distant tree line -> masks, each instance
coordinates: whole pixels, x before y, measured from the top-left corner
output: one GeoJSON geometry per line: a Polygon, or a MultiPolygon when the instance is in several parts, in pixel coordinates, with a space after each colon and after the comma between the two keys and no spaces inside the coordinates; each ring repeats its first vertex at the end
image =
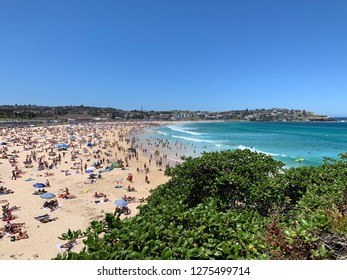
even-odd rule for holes
{"type": "Polygon", "coordinates": [[[81,105],[79,106],[58,106],[52,107],[48,106],[24,105],[0,105],[0,119],[14,119],[25,120],[46,119],[61,120],[71,118],[90,120],[97,118],[102,118],[112,120],[183,120],[235,120],[258,121],[332,121],[332,118],[325,116],[320,116],[306,110],[300,110],[275,108],[271,109],[239,110],[234,110],[222,112],[182,111],[178,110],[166,111],[152,111],[132,110],[128,111],[109,107],[105,108],[101,107],[94,107],[81,105]]]}

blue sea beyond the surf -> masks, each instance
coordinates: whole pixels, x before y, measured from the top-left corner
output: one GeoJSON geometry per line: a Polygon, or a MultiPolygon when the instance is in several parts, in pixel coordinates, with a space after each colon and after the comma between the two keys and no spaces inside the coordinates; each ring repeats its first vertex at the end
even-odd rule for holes
{"type": "Polygon", "coordinates": [[[172,143],[176,143],[174,150],[166,151],[171,158],[179,158],[184,155],[193,157],[201,155],[202,152],[219,151],[223,150],[248,149],[264,153],[270,155],[275,159],[284,162],[287,167],[292,167],[306,165],[316,166],[322,164],[324,157],[338,158],[338,154],[347,152],[347,118],[339,118],[337,122],[218,122],[174,123],[166,126],[152,127],[144,137],[165,141],[172,143]],[[304,159],[301,161],[295,161],[299,159],[304,159]]]}

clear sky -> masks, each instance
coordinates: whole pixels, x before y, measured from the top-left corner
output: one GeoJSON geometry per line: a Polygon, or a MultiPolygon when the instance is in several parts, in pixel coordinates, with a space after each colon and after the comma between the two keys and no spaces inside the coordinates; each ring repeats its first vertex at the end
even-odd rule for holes
{"type": "Polygon", "coordinates": [[[341,0],[29,0],[0,0],[0,104],[71,105],[87,105],[125,109],[166,110],[177,109],[223,111],[234,109],[280,108],[303,109],[333,116],[347,116],[347,0],[341,0]]]}

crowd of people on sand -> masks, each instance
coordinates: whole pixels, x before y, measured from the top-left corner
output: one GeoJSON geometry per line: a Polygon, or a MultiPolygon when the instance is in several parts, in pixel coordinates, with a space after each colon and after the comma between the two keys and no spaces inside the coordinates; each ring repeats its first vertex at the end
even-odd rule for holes
{"type": "Polygon", "coordinates": [[[32,194],[35,195],[41,195],[45,193],[46,193],[48,192],[44,189],[40,189],[36,191],[32,194]]]}
{"type": "Polygon", "coordinates": [[[117,206],[115,210],[115,213],[127,215],[130,215],[131,213],[131,211],[128,206],[120,207],[117,206]]]}
{"type": "Polygon", "coordinates": [[[11,194],[15,192],[10,189],[5,188],[7,187],[2,186],[0,186],[0,195],[11,194]]]}
{"type": "Polygon", "coordinates": [[[2,221],[6,223],[5,224],[3,228],[0,228],[0,239],[1,239],[6,236],[9,236],[12,242],[13,241],[23,239],[25,239],[29,237],[27,233],[27,231],[22,231],[22,227],[24,226],[24,223],[15,223],[11,222],[17,217],[11,213],[20,210],[20,207],[14,206],[10,207],[8,202],[7,204],[3,205],[2,206],[2,221]]]}
{"type": "Polygon", "coordinates": [[[55,200],[46,201],[44,202],[42,207],[43,209],[46,208],[51,209],[49,210],[54,211],[58,209],[59,208],[59,204],[57,199],[53,199],[55,200]]]}
{"type": "Polygon", "coordinates": [[[11,213],[14,211],[16,211],[20,209],[20,207],[14,206],[10,208],[9,205],[9,203],[8,203],[2,206],[2,221],[7,222],[15,219],[17,217],[11,213]]]}
{"type": "MultiPolygon", "coordinates": [[[[149,179],[152,163],[156,160],[156,167],[161,168],[167,157],[158,153],[151,153],[146,162],[140,161],[138,151],[139,150],[148,155],[147,151],[150,147],[138,143],[136,137],[147,125],[143,124],[123,125],[111,123],[113,124],[93,124],[33,127],[10,127],[0,128],[0,141],[6,142],[0,146],[0,164],[6,164],[10,166],[8,177],[11,181],[5,180],[10,187],[0,186],[0,195],[14,194],[15,184],[21,182],[26,183],[45,176],[43,187],[28,193],[40,197],[47,193],[47,188],[55,190],[62,184],[57,177],[74,176],[81,178],[78,186],[69,185],[54,199],[44,201],[41,208],[50,210],[52,212],[64,206],[59,203],[60,199],[68,200],[74,198],[80,199],[76,195],[72,194],[85,188],[93,189],[93,186],[83,186],[87,184],[100,185],[107,178],[111,178],[114,167],[124,171],[126,179],[130,183],[127,187],[123,187],[123,180],[115,180],[115,188],[119,188],[126,192],[137,193],[137,183],[151,184],[149,179]],[[128,170],[136,164],[137,169],[128,170]],[[60,143],[66,143],[66,146],[56,145],[60,143]],[[29,173],[32,177],[27,179],[29,173]]],[[[22,207],[10,207],[8,202],[2,208],[2,219],[4,226],[0,228],[0,238],[7,236],[13,241],[29,238],[31,227],[26,227],[29,221],[14,224],[13,220],[22,218],[12,214],[22,207]]],[[[94,193],[92,202],[96,204],[110,202],[110,197],[114,196],[110,188],[110,194],[98,191],[94,193]]],[[[58,220],[58,217],[52,217],[48,214],[32,216],[37,221],[44,224],[58,220]]],[[[139,199],[135,196],[120,195],[114,199],[122,198],[128,203],[138,203],[139,199]]],[[[127,206],[121,207],[117,206],[115,212],[130,216],[132,210],[127,206]]],[[[63,245],[69,248],[76,243],[63,245]]],[[[61,216],[58,223],[64,222],[61,216]]],[[[2,180],[0,177],[0,183],[5,184],[2,180]]]]}

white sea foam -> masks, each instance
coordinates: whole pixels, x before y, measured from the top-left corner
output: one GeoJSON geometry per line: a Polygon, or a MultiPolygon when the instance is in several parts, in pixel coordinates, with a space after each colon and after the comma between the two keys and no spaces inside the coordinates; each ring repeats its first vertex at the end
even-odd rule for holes
{"type": "Polygon", "coordinates": [[[201,143],[214,143],[217,141],[202,139],[196,138],[186,137],[182,136],[172,135],[173,138],[177,138],[182,139],[188,141],[198,142],[201,143]]]}
{"type": "Polygon", "coordinates": [[[236,147],[238,148],[237,149],[243,150],[248,149],[252,151],[255,151],[255,149],[251,147],[251,148],[246,146],[240,145],[236,147]]]}
{"type": "Polygon", "coordinates": [[[179,126],[174,126],[168,125],[170,126],[166,126],[170,129],[174,131],[175,131],[188,134],[193,135],[197,135],[195,136],[202,135],[204,134],[202,133],[200,133],[192,131],[191,132],[192,128],[187,128],[179,126]]]}
{"type": "Polygon", "coordinates": [[[215,147],[219,150],[231,150],[232,148],[232,146],[227,144],[224,143],[226,142],[216,142],[218,143],[214,143],[215,147]]]}
{"type": "Polygon", "coordinates": [[[158,131],[158,135],[159,134],[167,136],[168,134],[164,132],[160,131],[158,131]]]}
{"type": "Polygon", "coordinates": [[[248,149],[254,152],[262,153],[267,155],[279,157],[287,157],[294,158],[294,157],[284,154],[279,154],[275,153],[267,152],[260,150],[257,149],[253,147],[249,147],[241,145],[240,145],[236,148],[238,149],[245,150],[243,149],[248,149]]]}

